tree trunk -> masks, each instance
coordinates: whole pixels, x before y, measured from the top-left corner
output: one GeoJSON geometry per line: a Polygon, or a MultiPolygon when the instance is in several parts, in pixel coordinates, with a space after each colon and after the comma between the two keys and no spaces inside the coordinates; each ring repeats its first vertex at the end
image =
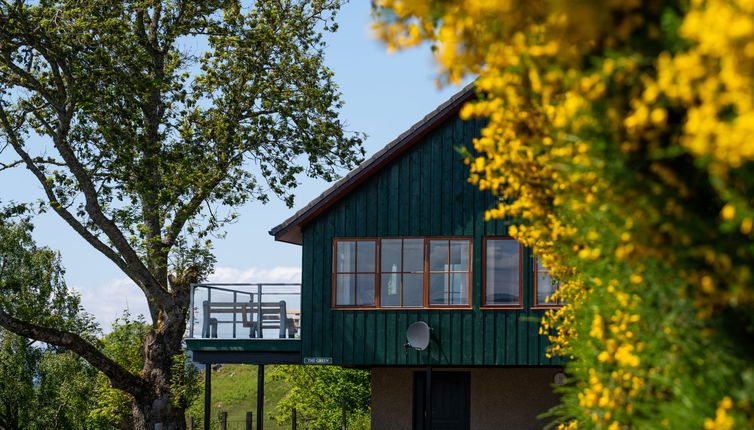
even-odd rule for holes
{"type": "Polygon", "coordinates": [[[170,393],[166,393],[150,401],[144,402],[134,401],[133,408],[133,426],[134,430],[186,430],[184,408],[177,408],[172,405],[170,393]]]}
{"type": "Polygon", "coordinates": [[[134,398],[133,409],[133,430],[185,430],[185,408],[175,404],[172,388],[173,358],[182,353],[182,339],[186,325],[183,313],[183,307],[176,303],[159,312],[161,319],[157,325],[157,330],[150,332],[145,338],[142,347],[142,353],[144,358],[143,377],[149,384],[153,391],[151,398],[134,398]]]}

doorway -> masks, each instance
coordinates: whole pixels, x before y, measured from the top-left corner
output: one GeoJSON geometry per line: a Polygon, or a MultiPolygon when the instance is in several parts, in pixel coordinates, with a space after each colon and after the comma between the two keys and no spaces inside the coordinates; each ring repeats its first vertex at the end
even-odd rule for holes
{"type": "MultiPolygon", "coordinates": [[[[470,430],[470,372],[440,372],[432,371],[431,388],[432,418],[431,429],[436,430],[470,430]]],[[[413,426],[414,430],[424,430],[425,419],[424,414],[425,402],[426,372],[414,372],[414,413],[413,426]]]]}

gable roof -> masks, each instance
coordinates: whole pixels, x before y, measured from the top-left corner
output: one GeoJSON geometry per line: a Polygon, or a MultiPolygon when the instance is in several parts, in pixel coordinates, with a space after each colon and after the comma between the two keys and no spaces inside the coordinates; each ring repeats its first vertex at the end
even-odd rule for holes
{"type": "Polygon", "coordinates": [[[457,114],[461,107],[475,95],[474,85],[471,83],[461,90],[387,145],[335,183],[329,188],[281,224],[271,229],[269,234],[274,236],[276,241],[298,244],[302,245],[302,235],[301,228],[320,213],[348,194],[361,183],[394,159],[451,116],[457,114]]]}

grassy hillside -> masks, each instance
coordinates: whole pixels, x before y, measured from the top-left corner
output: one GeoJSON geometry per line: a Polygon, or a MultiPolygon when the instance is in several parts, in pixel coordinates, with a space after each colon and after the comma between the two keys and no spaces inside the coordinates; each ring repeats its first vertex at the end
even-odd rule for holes
{"type": "MultiPolygon", "coordinates": [[[[224,365],[212,372],[212,402],[211,429],[219,429],[219,415],[222,410],[228,413],[227,430],[245,430],[245,418],[247,410],[254,413],[253,425],[256,430],[257,365],[224,365]]],[[[270,365],[265,367],[265,400],[264,409],[265,413],[264,428],[268,430],[290,429],[290,425],[281,425],[269,418],[277,404],[292,388],[296,386],[298,397],[294,396],[295,407],[301,412],[318,413],[328,406],[317,403],[312,407],[310,398],[305,395],[301,397],[301,390],[308,390],[311,385],[325,381],[329,384],[335,384],[329,389],[337,391],[343,387],[336,382],[343,384],[348,378],[332,378],[332,369],[327,372],[314,372],[315,381],[311,381],[312,374],[307,372],[308,378],[304,380],[285,378],[290,382],[274,380],[270,377],[275,366],[270,365]]],[[[204,382],[202,377],[201,392],[187,414],[194,418],[195,429],[203,429],[204,382]]],[[[370,427],[369,423],[370,417],[368,413],[361,412],[349,415],[349,429],[358,430],[366,430],[370,427]]],[[[303,430],[306,426],[299,415],[299,428],[303,430]]],[[[281,369],[287,374],[291,369],[281,369]]],[[[366,396],[368,401],[369,396],[367,387],[366,396]]],[[[289,399],[288,408],[292,406],[289,399]]],[[[343,371],[334,373],[337,375],[343,371]]],[[[292,376],[298,375],[294,372],[292,376]]]]}
{"type": "MultiPolygon", "coordinates": [[[[254,413],[254,424],[256,429],[257,373],[257,365],[224,365],[212,373],[212,414],[213,428],[219,428],[217,422],[220,411],[226,411],[228,415],[228,430],[245,430],[245,412],[250,411],[254,413]]],[[[280,430],[289,428],[280,426],[275,422],[269,419],[269,415],[279,400],[285,395],[289,388],[284,381],[273,381],[266,377],[265,386],[265,430],[280,430]]],[[[203,381],[202,377],[202,390],[195,404],[191,407],[190,414],[194,419],[197,429],[202,421],[204,400],[203,381]]],[[[273,366],[267,366],[265,370],[267,371],[273,366]]]]}

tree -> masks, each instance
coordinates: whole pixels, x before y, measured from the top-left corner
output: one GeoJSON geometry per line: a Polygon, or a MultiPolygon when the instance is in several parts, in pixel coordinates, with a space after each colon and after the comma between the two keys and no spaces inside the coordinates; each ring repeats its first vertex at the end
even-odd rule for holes
{"type": "MultiPolygon", "coordinates": [[[[141,314],[134,317],[126,310],[113,323],[110,331],[100,339],[100,345],[105,354],[130,372],[137,373],[143,366],[144,362],[141,352],[141,347],[144,339],[152,328],[141,314]]],[[[128,429],[133,427],[133,418],[130,407],[131,399],[129,394],[111,387],[106,376],[100,373],[97,377],[96,381],[94,405],[90,413],[90,421],[95,428],[114,428],[128,429]]],[[[184,353],[175,357],[172,372],[173,381],[171,387],[174,395],[172,402],[185,409],[197,398],[200,388],[199,373],[196,367],[189,365],[189,359],[184,353]]]]}
{"type": "Polygon", "coordinates": [[[3,383],[0,387],[0,429],[6,430],[25,429],[80,429],[89,428],[89,413],[95,405],[91,395],[96,383],[97,371],[75,354],[49,347],[37,345],[33,342],[0,329],[0,372],[3,376],[3,383]]]}
{"type": "MultiPolygon", "coordinates": [[[[44,345],[0,329],[0,374],[4,376],[0,388],[0,429],[86,428],[88,411],[94,406],[91,397],[97,371],[77,356],[53,346],[44,345]]],[[[31,237],[31,226],[28,222],[5,219],[0,226],[0,309],[6,309],[36,324],[55,326],[93,341],[98,329],[89,315],[80,312],[79,297],[71,294],[63,282],[63,272],[58,254],[50,249],[36,246],[31,237]]]]}
{"type": "Polygon", "coordinates": [[[18,158],[4,166],[24,166],[43,188],[48,208],[131,279],[147,298],[151,328],[142,345],[143,367],[135,373],[125,369],[88,340],[47,324],[33,323],[9,308],[0,309],[0,325],[13,333],[69,349],[103,372],[114,387],[132,395],[134,428],[185,428],[184,409],[173,402],[172,378],[173,358],[181,354],[191,283],[203,279],[214,264],[207,237],[221,232],[223,224],[235,219],[234,209],[254,199],[263,201],[277,195],[291,204],[299,173],[332,181],[339,167],[351,167],[363,156],[359,135],[347,135],[336,111],[341,105],[332,72],[324,66],[322,31],[334,31],[338,0],[300,0],[260,1],[247,8],[237,1],[126,1],[0,2],[0,126],[3,138],[18,158]]]}
{"type": "Polygon", "coordinates": [[[14,429],[21,428],[21,424],[29,421],[28,413],[32,410],[27,406],[32,404],[34,396],[33,383],[34,374],[33,370],[36,366],[39,359],[37,351],[30,348],[26,340],[2,330],[0,334],[0,367],[5,381],[0,389],[0,424],[0,428],[7,429],[14,429]]]}
{"type": "MultiPolygon", "coordinates": [[[[151,328],[141,315],[133,319],[128,311],[124,311],[122,315],[112,324],[112,330],[101,339],[101,350],[110,358],[130,372],[137,373],[143,366],[143,359],[140,349],[141,345],[151,328]]],[[[131,402],[130,395],[126,392],[112,388],[109,383],[108,378],[103,374],[99,374],[93,391],[96,399],[95,406],[91,413],[92,422],[101,427],[113,427],[123,429],[128,429],[133,427],[132,415],[130,406],[131,402]]]]}
{"type": "Polygon", "coordinates": [[[752,278],[754,209],[754,145],[751,140],[754,112],[754,8],[747,2],[735,0],[599,2],[523,1],[496,2],[400,1],[379,1],[377,32],[395,48],[431,41],[442,71],[442,82],[455,82],[467,73],[477,73],[478,100],[462,109],[462,117],[488,117],[489,123],[467,157],[471,182],[499,196],[498,205],[487,212],[489,218],[510,217],[516,221],[509,234],[533,248],[560,283],[558,297],[566,306],[548,313],[542,328],[554,343],[551,353],[573,358],[568,367],[574,382],[564,388],[563,406],[559,411],[562,428],[750,428],[754,426],[754,313],[754,283],[752,278]]]}
{"type": "Polygon", "coordinates": [[[282,380],[290,385],[289,391],[276,407],[274,418],[280,423],[289,423],[292,415],[292,408],[297,410],[297,422],[307,428],[322,430],[342,428],[342,410],[341,399],[345,398],[348,412],[349,428],[357,428],[352,424],[364,423],[364,416],[369,417],[370,397],[370,374],[367,370],[349,369],[333,366],[275,366],[270,374],[274,380],[282,380]]]}

